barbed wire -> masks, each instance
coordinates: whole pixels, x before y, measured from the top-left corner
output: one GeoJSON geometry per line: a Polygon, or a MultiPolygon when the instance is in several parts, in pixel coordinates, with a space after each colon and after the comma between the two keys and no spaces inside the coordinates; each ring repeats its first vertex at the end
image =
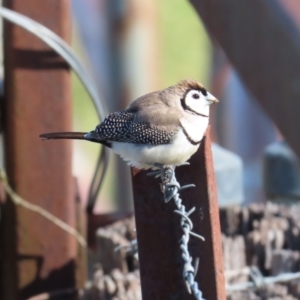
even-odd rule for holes
{"type": "Polygon", "coordinates": [[[120,251],[122,249],[126,249],[126,254],[128,255],[132,255],[137,261],[138,259],[138,246],[137,239],[133,239],[133,240],[126,244],[122,245],[120,245],[114,248],[114,252],[120,251]]]}
{"type": "MultiPolygon", "coordinates": [[[[276,276],[272,276],[264,277],[260,271],[256,266],[247,267],[248,271],[242,270],[244,271],[240,273],[242,274],[246,274],[250,276],[252,280],[252,281],[245,282],[239,283],[232,285],[226,285],[226,291],[229,292],[241,291],[245,290],[254,289],[258,289],[267,285],[276,283],[281,282],[285,282],[293,280],[298,279],[300,278],[300,272],[292,273],[286,273],[280,274],[276,276]]],[[[238,272],[237,274],[234,275],[238,275],[238,272]]]]}
{"type": "Polygon", "coordinates": [[[183,273],[183,278],[186,284],[187,289],[190,294],[193,293],[196,299],[200,300],[204,300],[202,293],[198,286],[198,283],[194,280],[197,273],[199,263],[199,259],[197,257],[194,262],[189,252],[188,245],[189,239],[191,235],[200,239],[203,241],[206,240],[202,236],[192,232],[193,224],[189,216],[195,211],[195,207],[188,211],[186,211],[185,207],[182,203],[179,193],[181,190],[189,188],[196,186],[192,184],[186,185],[181,187],[175,176],[175,169],[170,166],[164,166],[157,164],[154,166],[158,167],[158,170],[148,173],[149,177],[150,176],[160,177],[162,181],[161,187],[164,197],[165,204],[166,203],[173,199],[177,208],[178,209],[173,212],[181,216],[180,223],[183,233],[182,237],[180,241],[180,248],[182,252],[182,257],[184,262],[183,273]]]}

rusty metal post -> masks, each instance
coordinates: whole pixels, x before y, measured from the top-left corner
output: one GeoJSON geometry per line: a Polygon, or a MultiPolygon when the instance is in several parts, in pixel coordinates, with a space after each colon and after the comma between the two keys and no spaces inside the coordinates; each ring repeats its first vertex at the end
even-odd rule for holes
{"type": "MultiPolygon", "coordinates": [[[[182,268],[183,264],[179,243],[182,233],[180,226],[180,217],[172,212],[176,209],[174,202],[164,203],[158,180],[147,176],[146,170],[139,172],[133,172],[133,185],[135,213],[140,263],[140,270],[143,300],[162,299],[194,299],[192,295],[189,295],[182,277],[182,268]]],[[[190,160],[191,166],[183,166],[176,169],[176,178],[181,185],[195,183],[197,188],[182,191],[181,197],[187,210],[196,206],[196,211],[190,216],[194,225],[193,231],[205,237],[205,243],[191,236],[189,247],[192,258],[200,257],[199,269],[196,278],[205,299],[226,299],[221,240],[219,214],[214,171],[212,158],[210,137],[208,131],[196,154],[190,160]]]]}
{"type": "MultiPolygon", "coordinates": [[[[38,136],[43,132],[71,130],[71,106],[70,75],[66,64],[51,50],[35,37],[18,27],[10,24],[5,24],[4,31],[5,71],[5,98],[3,110],[3,121],[5,148],[5,165],[9,181],[15,192],[28,201],[40,206],[70,225],[76,228],[75,195],[74,183],[71,173],[71,143],[63,140],[59,145],[41,142],[38,136]]],[[[27,210],[21,207],[13,205],[11,201],[7,201],[3,206],[1,245],[1,299],[24,299],[39,293],[76,287],[76,266],[77,244],[74,238],[57,226],[36,213],[27,210]]],[[[68,41],[70,40],[70,0],[55,1],[47,0],[5,0],[4,5],[9,8],[28,16],[48,27],[68,41]]]]}

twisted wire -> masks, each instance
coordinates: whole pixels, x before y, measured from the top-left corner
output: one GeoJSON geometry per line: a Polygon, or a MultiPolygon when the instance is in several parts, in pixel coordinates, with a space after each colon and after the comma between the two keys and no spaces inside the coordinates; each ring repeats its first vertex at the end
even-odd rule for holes
{"type": "Polygon", "coordinates": [[[237,283],[233,285],[226,285],[226,290],[229,294],[231,292],[258,289],[262,287],[267,285],[271,285],[277,283],[290,281],[295,280],[300,278],[300,272],[292,273],[283,273],[276,276],[270,277],[263,277],[263,276],[257,268],[257,267],[253,266],[249,268],[249,274],[252,279],[252,281],[237,283]],[[259,277],[259,279],[253,277],[259,277]]]}
{"type": "Polygon", "coordinates": [[[196,210],[194,206],[190,211],[186,211],[186,207],[182,204],[182,200],[179,195],[180,191],[187,188],[193,187],[195,186],[191,184],[181,187],[175,176],[175,169],[170,166],[160,166],[162,165],[154,165],[160,169],[147,174],[150,176],[161,177],[162,183],[161,187],[164,197],[166,203],[173,199],[177,208],[178,209],[173,212],[181,216],[180,223],[183,233],[180,242],[180,248],[182,252],[182,258],[184,262],[183,271],[183,278],[185,282],[187,289],[190,294],[193,293],[196,299],[200,300],[204,300],[202,293],[198,286],[198,284],[195,280],[198,268],[199,259],[195,259],[193,264],[193,260],[189,252],[188,246],[190,235],[194,236],[204,241],[204,237],[192,232],[193,224],[189,216],[196,210]]]}

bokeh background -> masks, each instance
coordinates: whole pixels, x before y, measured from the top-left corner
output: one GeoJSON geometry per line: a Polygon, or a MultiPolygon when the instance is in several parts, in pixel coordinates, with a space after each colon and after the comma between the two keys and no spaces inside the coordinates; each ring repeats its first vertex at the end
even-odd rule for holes
{"type": "MultiPolygon", "coordinates": [[[[74,0],[72,4],[73,14],[73,45],[76,51],[87,64],[97,83],[102,99],[106,102],[109,112],[125,108],[129,102],[146,93],[172,85],[184,78],[194,78],[201,82],[220,100],[220,104],[213,108],[211,120],[214,141],[239,156],[243,161],[243,203],[260,202],[264,201],[262,160],[265,147],[277,139],[275,128],[267,115],[244,85],[217,43],[212,40],[192,5],[186,1],[179,0],[167,1],[117,1],[110,4],[100,0],[90,0],[86,1],[74,0]]],[[[110,165],[110,169],[96,206],[96,211],[131,210],[131,198],[128,179],[120,174],[128,172],[121,161],[113,155],[110,165]],[[114,187],[120,183],[121,196],[114,187]]],[[[90,100],[78,80],[73,75],[74,123],[74,130],[79,131],[88,131],[94,128],[98,121],[90,100]]],[[[74,172],[80,179],[80,187],[85,199],[95,164],[98,147],[94,145],[75,141],[74,172]]]]}
{"type": "MultiPolygon", "coordinates": [[[[125,108],[129,102],[146,93],[172,85],[185,78],[195,78],[206,86],[210,85],[213,50],[211,43],[203,26],[191,4],[185,1],[179,0],[172,1],[172,5],[167,1],[119,1],[114,1],[110,5],[106,1],[90,0],[86,1],[74,0],[72,4],[73,14],[73,45],[75,50],[88,66],[96,81],[102,98],[106,103],[110,112],[125,108]]],[[[119,196],[116,187],[118,180],[125,181],[127,176],[116,177],[116,166],[125,164],[113,155],[109,171],[100,194],[95,210],[103,212],[119,209],[130,210],[132,206],[128,180],[123,186],[122,192],[119,196]]],[[[79,179],[80,188],[83,195],[83,200],[87,198],[89,186],[97,159],[98,145],[75,141],[73,164],[75,174],[79,179]]],[[[91,131],[99,121],[89,98],[83,87],[77,78],[73,75],[73,126],[75,131],[91,131]]],[[[123,167],[121,173],[128,174],[129,170],[123,167]]]]}
{"type": "MultiPolygon", "coordinates": [[[[203,0],[63,0],[54,2],[50,0],[4,0],[4,6],[30,17],[58,33],[69,42],[92,76],[103,104],[107,107],[107,113],[123,109],[136,98],[147,93],[173,85],[183,78],[198,79],[220,102],[212,107],[210,120],[213,143],[212,149],[220,210],[222,241],[217,241],[220,259],[222,246],[227,289],[236,283],[248,281],[256,285],[258,293],[266,293],[261,289],[265,277],[297,272],[300,279],[300,224],[299,220],[300,178],[299,100],[300,96],[300,2],[293,0],[250,0],[241,1],[203,0]]],[[[69,68],[50,48],[34,36],[41,28],[31,34],[19,27],[4,22],[3,38],[4,60],[3,73],[4,91],[1,112],[3,127],[3,164],[7,177],[0,175],[0,275],[0,298],[11,299],[27,298],[45,292],[81,293],[85,287],[98,294],[109,290],[107,280],[122,281],[123,288],[130,290],[127,279],[134,273],[136,291],[140,294],[138,265],[125,251],[115,252],[115,248],[132,242],[136,235],[134,227],[130,169],[120,158],[111,153],[108,172],[93,211],[86,209],[90,187],[101,145],[81,141],[56,141],[42,142],[38,136],[47,131],[71,130],[70,119],[73,131],[91,131],[99,122],[94,105],[78,78],[72,73],[72,98],[70,94],[70,79],[69,68]],[[58,225],[61,220],[71,227],[71,231],[58,225]],[[16,199],[24,198],[22,206],[16,199]]],[[[287,283],[281,299],[287,299],[288,292],[299,298],[300,281],[287,283]]],[[[220,238],[217,233],[206,233],[206,244],[194,248],[206,252],[206,257],[213,257],[208,240],[220,238]]],[[[217,214],[210,223],[202,207],[194,214],[196,220],[218,225],[217,214]]],[[[217,276],[213,268],[199,268],[207,281],[213,282],[206,274],[217,276]]],[[[159,233],[177,240],[171,231],[161,225],[159,233]]],[[[246,293],[230,299],[256,299],[246,293]]],[[[157,224],[156,211],[147,220],[157,224]]],[[[177,278],[182,283],[182,272],[176,265],[177,278]]],[[[153,241],[145,234],[146,246],[153,241]]],[[[269,292],[279,299],[271,285],[269,292]]],[[[172,263],[165,271],[174,272],[172,263]]],[[[165,253],[174,253],[174,247],[170,247],[165,253]]],[[[161,255],[156,249],[150,254],[161,255]]],[[[214,262],[216,266],[222,269],[222,264],[214,262]]]]}

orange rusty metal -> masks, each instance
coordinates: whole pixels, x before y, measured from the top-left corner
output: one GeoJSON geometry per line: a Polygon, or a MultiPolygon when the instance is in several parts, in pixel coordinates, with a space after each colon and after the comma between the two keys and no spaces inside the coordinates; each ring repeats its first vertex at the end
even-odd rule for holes
{"type": "MultiPolygon", "coordinates": [[[[182,235],[180,224],[180,217],[173,213],[176,207],[172,200],[168,204],[164,203],[163,197],[159,185],[160,181],[146,175],[147,171],[133,172],[133,187],[140,267],[142,291],[143,300],[162,299],[194,299],[194,296],[188,294],[182,275],[182,269],[183,263],[179,246],[179,241],[182,235]]],[[[205,237],[205,242],[191,237],[189,244],[190,253],[193,258],[200,257],[199,269],[196,278],[205,299],[215,299],[222,300],[226,299],[219,215],[215,178],[212,158],[210,137],[208,131],[196,154],[190,160],[191,165],[178,167],[176,171],[176,178],[181,185],[194,183],[196,188],[181,191],[181,197],[187,210],[196,206],[196,211],[190,216],[194,226],[193,231],[205,237]]]]}
{"type": "MultiPolygon", "coordinates": [[[[3,114],[3,120],[5,147],[5,165],[10,183],[17,194],[32,203],[40,206],[70,225],[76,228],[75,190],[71,172],[71,141],[62,141],[59,146],[39,140],[39,134],[51,131],[67,131],[71,129],[71,103],[70,74],[67,66],[57,55],[38,39],[17,26],[5,23],[4,32],[5,67],[5,100],[3,114]]],[[[75,238],[38,214],[16,206],[9,200],[3,206],[1,224],[2,233],[1,246],[1,299],[24,299],[39,293],[76,287],[76,267],[77,245],[75,238]]],[[[49,0],[5,0],[4,5],[45,25],[66,40],[70,41],[70,0],[55,1],[49,0]]]]}

